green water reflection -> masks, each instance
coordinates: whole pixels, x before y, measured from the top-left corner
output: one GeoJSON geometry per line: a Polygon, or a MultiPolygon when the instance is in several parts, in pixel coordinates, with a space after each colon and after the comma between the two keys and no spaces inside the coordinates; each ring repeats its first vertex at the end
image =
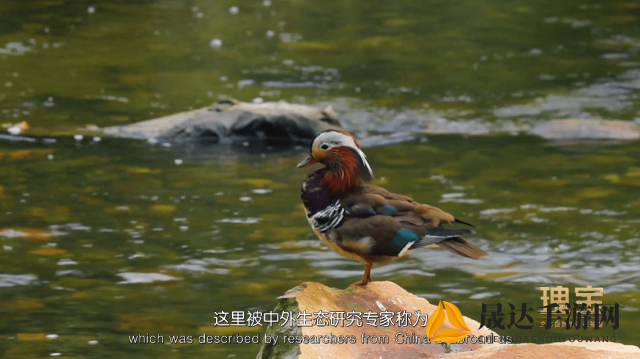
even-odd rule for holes
{"type": "MultiPolygon", "coordinates": [[[[0,268],[0,283],[11,286],[0,291],[2,340],[8,356],[60,352],[68,356],[109,356],[127,353],[143,357],[166,355],[201,357],[235,354],[242,358],[255,355],[255,348],[240,346],[130,346],[125,335],[140,331],[173,334],[211,332],[214,310],[271,310],[279,294],[302,281],[312,280],[343,288],[360,277],[361,265],[326,250],[309,230],[297,197],[305,172],[294,168],[303,150],[285,154],[196,157],[133,141],[106,139],[97,144],[66,139],[51,145],[5,144],[0,147],[0,169],[3,173],[0,268]],[[30,342],[21,340],[19,333],[58,334],[59,339],[30,342]],[[184,161],[176,166],[175,157],[184,161]]],[[[391,146],[372,148],[367,151],[378,180],[388,188],[441,207],[477,225],[478,235],[473,240],[492,254],[481,261],[454,258],[436,249],[414,252],[411,256],[374,270],[374,278],[394,281],[411,291],[432,300],[445,299],[456,303],[464,313],[479,319],[481,303],[529,303],[541,306],[539,286],[605,286],[606,301],[622,304],[619,340],[628,343],[640,342],[633,328],[638,316],[637,293],[639,261],[638,239],[640,148],[635,144],[550,146],[534,138],[508,137],[468,138],[443,136],[391,146]]]]}
{"type": "Polygon", "coordinates": [[[639,111],[634,101],[638,80],[638,37],[636,1],[536,1],[503,3],[483,1],[322,1],[271,1],[267,7],[261,1],[115,1],[99,4],[87,1],[29,1],[6,0],[0,6],[0,57],[3,67],[0,94],[5,117],[27,119],[34,130],[47,134],[93,123],[100,126],[126,123],[206,105],[220,98],[279,100],[308,103],[330,101],[348,117],[355,106],[379,115],[380,109],[399,111],[410,109],[450,118],[482,118],[488,121],[538,119],[554,117],[599,117],[633,120],[639,111]],[[229,11],[234,5],[239,11],[234,15],[229,11]]]}

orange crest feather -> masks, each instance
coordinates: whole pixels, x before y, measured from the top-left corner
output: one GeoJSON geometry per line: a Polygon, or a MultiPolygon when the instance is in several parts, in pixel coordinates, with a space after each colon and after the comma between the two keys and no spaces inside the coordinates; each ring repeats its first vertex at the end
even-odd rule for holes
{"type": "Polygon", "coordinates": [[[342,193],[353,187],[362,183],[362,179],[358,175],[357,161],[351,149],[343,147],[339,147],[332,149],[328,157],[328,161],[337,162],[337,166],[329,166],[330,170],[327,172],[322,180],[321,184],[326,185],[335,193],[342,193]]]}

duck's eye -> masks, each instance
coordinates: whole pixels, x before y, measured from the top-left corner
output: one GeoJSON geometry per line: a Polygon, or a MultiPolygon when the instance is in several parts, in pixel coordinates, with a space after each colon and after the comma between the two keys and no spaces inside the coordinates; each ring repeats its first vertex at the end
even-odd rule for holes
{"type": "Polygon", "coordinates": [[[329,149],[329,145],[327,144],[322,144],[320,147],[321,150],[325,150],[329,149]]]}

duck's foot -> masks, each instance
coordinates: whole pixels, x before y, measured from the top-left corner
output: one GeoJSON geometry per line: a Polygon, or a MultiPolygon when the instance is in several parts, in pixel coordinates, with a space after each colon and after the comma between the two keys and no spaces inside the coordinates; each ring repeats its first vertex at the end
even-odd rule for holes
{"type": "Polygon", "coordinates": [[[365,269],[364,275],[362,280],[354,283],[349,286],[351,286],[355,285],[360,286],[365,286],[369,283],[373,281],[371,278],[370,273],[372,267],[372,263],[367,263],[365,269]]]}
{"type": "Polygon", "coordinates": [[[364,279],[351,284],[348,286],[365,286],[370,283],[374,281],[369,277],[368,280],[366,280],[364,279]]]}

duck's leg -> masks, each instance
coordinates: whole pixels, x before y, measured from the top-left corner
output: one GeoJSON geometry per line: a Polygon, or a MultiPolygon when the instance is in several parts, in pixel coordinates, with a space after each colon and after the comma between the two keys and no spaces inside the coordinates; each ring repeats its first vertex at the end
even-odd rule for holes
{"type": "Polygon", "coordinates": [[[372,264],[371,263],[367,263],[365,269],[365,271],[363,277],[363,284],[367,285],[366,284],[372,281],[370,274],[372,268],[372,264]]]}
{"type": "Polygon", "coordinates": [[[353,285],[357,285],[362,286],[366,285],[370,282],[372,282],[372,280],[370,274],[372,266],[372,264],[371,263],[367,263],[365,269],[362,280],[352,284],[353,285]]]}

